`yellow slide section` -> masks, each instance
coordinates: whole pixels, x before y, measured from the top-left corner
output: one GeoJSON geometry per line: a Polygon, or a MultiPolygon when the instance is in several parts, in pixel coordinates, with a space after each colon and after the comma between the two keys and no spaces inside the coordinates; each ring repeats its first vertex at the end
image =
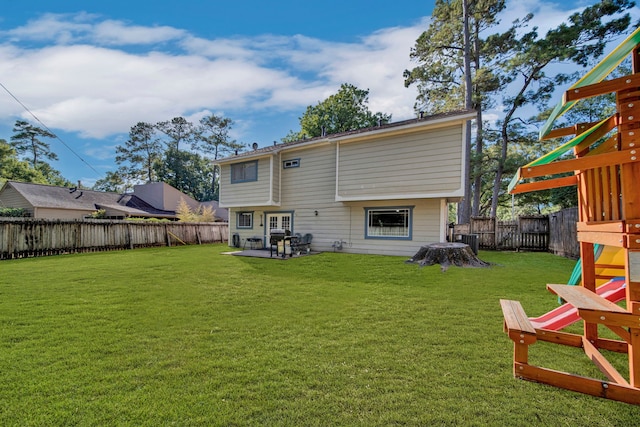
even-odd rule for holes
{"type": "Polygon", "coordinates": [[[595,261],[596,284],[599,286],[607,282],[614,277],[625,276],[625,268],[624,251],[622,248],[609,246],[604,246],[602,251],[595,261]]]}

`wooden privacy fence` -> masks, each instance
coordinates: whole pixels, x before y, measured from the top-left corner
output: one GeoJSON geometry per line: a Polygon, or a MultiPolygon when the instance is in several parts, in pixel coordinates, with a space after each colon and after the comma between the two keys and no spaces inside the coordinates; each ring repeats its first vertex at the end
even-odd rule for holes
{"type": "Polygon", "coordinates": [[[575,207],[562,210],[549,215],[550,230],[549,239],[549,250],[555,254],[570,258],[578,259],[580,256],[580,247],[577,238],[578,209],[575,207]]]}
{"type": "Polygon", "coordinates": [[[53,255],[65,253],[131,249],[142,247],[213,243],[228,241],[228,223],[193,223],[171,222],[140,222],[105,220],[50,220],[23,218],[2,218],[0,222],[0,259],[53,255]]]}
{"type": "Polygon", "coordinates": [[[478,245],[481,249],[500,250],[548,251],[549,247],[549,220],[548,216],[522,216],[515,220],[502,221],[495,218],[480,218],[476,217],[472,218],[470,224],[454,227],[454,234],[469,234],[478,236],[478,245]]]}
{"type": "Polygon", "coordinates": [[[568,208],[549,215],[529,216],[522,216],[515,220],[502,221],[494,218],[486,218],[476,217],[472,218],[469,224],[459,224],[454,226],[453,232],[456,240],[462,240],[461,235],[473,235],[477,236],[479,248],[487,250],[549,251],[555,254],[576,259],[580,257],[579,245],[577,240],[576,223],[578,216],[577,208],[568,208]]]}

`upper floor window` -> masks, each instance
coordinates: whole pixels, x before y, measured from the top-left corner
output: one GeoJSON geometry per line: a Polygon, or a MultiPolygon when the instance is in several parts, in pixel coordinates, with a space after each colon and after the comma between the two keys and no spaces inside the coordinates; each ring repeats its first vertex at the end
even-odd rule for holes
{"type": "Polygon", "coordinates": [[[391,207],[389,208],[365,208],[366,218],[365,237],[379,239],[393,239],[410,240],[412,237],[412,207],[391,207]]]}
{"type": "Polygon", "coordinates": [[[283,160],[283,169],[291,168],[295,168],[300,167],[300,159],[298,158],[298,159],[283,160]]]}
{"type": "Polygon", "coordinates": [[[232,164],[231,167],[231,183],[237,183],[246,182],[257,181],[258,177],[258,160],[240,163],[232,164]]]}

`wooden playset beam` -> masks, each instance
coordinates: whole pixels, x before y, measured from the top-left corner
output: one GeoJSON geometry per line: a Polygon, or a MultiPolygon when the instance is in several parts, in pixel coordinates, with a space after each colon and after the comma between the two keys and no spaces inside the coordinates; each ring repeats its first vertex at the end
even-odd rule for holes
{"type": "Polygon", "coordinates": [[[531,178],[577,171],[592,169],[602,167],[636,162],[640,161],[640,150],[632,150],[634,149],[601,154],[596,156],[588,156],[575,159],[570,159],[558,161],[552,163],[522,168],[519,175],[522,178],[531,178]]]}
{"type": "MultiPolygon", "coordinates": [[[[640,26],[600,62],[573,85],[569,90],[582,87],[602,81],[627,57],[635,51],[640,42],[640,26]]],[[[576,101],[567,101],[569,102],[560,101],[552,111],[547,121],[541,128],[539,133],[540,139],[544,138],[549,132],[555,120],[575,105],[576,101]]],[[[632,66],[636,74],[636,68],[640,69],[635,63],[632,66]]],[[[632,61],[636,61],[635,52],[632,56],[632,61]]]]}
{"type": "Polygon", "coordinates": [[[544,136],[541,140],[547,140],[574,135],[577,135],[600,123],[598,122],[591,122],[589,123],[580,123],[569,127],[559,128],[551,130],[548,134],[544,136]]]}
{"type": "Polygon", "coordinates": [[[592,84],[572,89],[566,91],[563,96],[563,102],[575,101],[588,98],[616,92],[626,89],[640,86],[640,74],[635,74],[592,84]]]}
{"type": "Polygon", "coordinates": [[[511,194],[519,194],[529,192],[558,188],[576,185],[578,181],[577,176],[574,175],[570,176],[526,183],[520,183],[512,190],[511,194]]]}

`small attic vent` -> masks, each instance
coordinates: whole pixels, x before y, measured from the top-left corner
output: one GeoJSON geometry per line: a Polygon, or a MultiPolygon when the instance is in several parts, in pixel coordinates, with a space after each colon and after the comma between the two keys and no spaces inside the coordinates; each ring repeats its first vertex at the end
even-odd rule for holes
{"type": "Polygon", "coordinates": [[[296,168],[300,166],[300,159],[293,159],[289,160],[284,160],[283,163],[283,169],[292,168],[296,168]]]}

